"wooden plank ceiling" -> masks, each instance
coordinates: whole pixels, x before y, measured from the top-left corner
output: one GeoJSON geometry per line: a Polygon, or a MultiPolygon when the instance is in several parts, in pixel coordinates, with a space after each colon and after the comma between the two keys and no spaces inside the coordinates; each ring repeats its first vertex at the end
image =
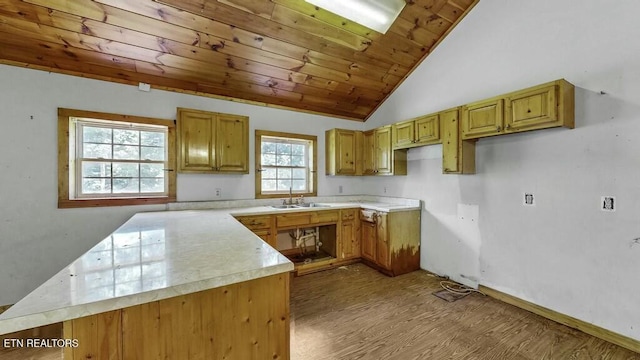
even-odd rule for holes
{"type": "Polygon", "coordinates": [[[407,0],[407,5],[386,34],[381,34],[299,0],[4,0],[0,0],[0,63],[34,68],[129,84],[148,83],[157,88],[217,97],[364,121],[475,4],[478,0],[407,0]]]}

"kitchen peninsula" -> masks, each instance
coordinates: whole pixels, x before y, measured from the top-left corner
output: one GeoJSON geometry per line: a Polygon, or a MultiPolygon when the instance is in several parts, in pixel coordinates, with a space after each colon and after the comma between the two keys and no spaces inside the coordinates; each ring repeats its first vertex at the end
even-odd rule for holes
{"type": "MultiPolygon", "coordinates": [[[[0,316],[0,335],[63,321],[64,339],[78,339],[78,348],[65,348],[65,359],[106,358],[114,359],[177,358],[201,357],[205,358],[272,359],[289,359],[289,283],[294,264],[233,217],[239,216],[309,212],[309,209],[276,210],[268,206],[255,206],[241,201],[228,208],[203,210],[183,210],[194,207],[187,204],[173,204],[168,207],[184,211],[138,213],[109,236],[0,316]]],[[[362,207],[395,212],[410,210],[419,214],[419,201],[380,203],[361,198],[357,201],[330,204],[320,211],[362,207]]],[[[418,253],[419,244],[412,250],[418,253]]]]}

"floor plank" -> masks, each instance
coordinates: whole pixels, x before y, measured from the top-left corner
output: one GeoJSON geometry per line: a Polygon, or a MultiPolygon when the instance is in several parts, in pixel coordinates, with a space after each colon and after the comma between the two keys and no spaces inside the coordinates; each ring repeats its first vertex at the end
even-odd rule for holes
{"type": "MultiPolygon", "coordinates": [[[[394,360],[426,359],[449,360],[580,360],[584,359],[617,360],[640,360],[640,355],[620,347],[494,299],[475,294],[452,303],[437,298],[431,294],[440,289],[438,280],[423,270],[392,278],[383,275],[360,263],[294,278],[292,285],[291,304],[292,360],[394,360]]],[[[0,349],[0,360],[62,360],[60,349],[0,349]]]]}

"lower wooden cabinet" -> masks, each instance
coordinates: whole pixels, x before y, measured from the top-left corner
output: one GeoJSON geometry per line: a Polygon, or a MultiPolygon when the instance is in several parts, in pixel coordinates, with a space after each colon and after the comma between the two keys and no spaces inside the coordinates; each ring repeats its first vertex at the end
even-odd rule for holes
{"type": "Polygon", "coordinates": [[[273,216],[269,215],[259,215],[255,216],[239,216],[235,218],[243,224],[243,225],[251,230],[258,236],[272,247],[276,248],[276,244],[277,234],[275,230],[275,225],[274,221],[273,216]]]}
{"type": "Polygon", "coordinates": [[[340,211],[341,215],[339,242],[339,246],[338,259],[342,260],[345,259],[353,259],[361,257],[360,232],[360,222],[358,218],[359,209],[345,209],[340,211]]]}
{"type": "Polygon", "coordinates": [[[387,213],[378,211],[374,217],[375,222],[367,221],[361,218],[361,230],[362,258],[365,263],[376,268],[387,275],[394,276],[420,269],[420,210],[404,211],[387,213]]]}

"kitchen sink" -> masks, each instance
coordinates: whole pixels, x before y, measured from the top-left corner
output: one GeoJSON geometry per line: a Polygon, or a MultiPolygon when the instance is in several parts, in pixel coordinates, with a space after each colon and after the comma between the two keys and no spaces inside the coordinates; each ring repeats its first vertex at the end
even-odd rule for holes
{"type": "Polygon", "coordinates": [[[272,205],[269,207],[276,209],[285,209],[298,208],[298,205],[272,205]]]}
{"type": "Polygon", "coordinates": [[[326,207],[330,207],[330,205],[315,203],[305,203],[301,204],[295,205],[296,207],[305,208],[326,207]]]}

